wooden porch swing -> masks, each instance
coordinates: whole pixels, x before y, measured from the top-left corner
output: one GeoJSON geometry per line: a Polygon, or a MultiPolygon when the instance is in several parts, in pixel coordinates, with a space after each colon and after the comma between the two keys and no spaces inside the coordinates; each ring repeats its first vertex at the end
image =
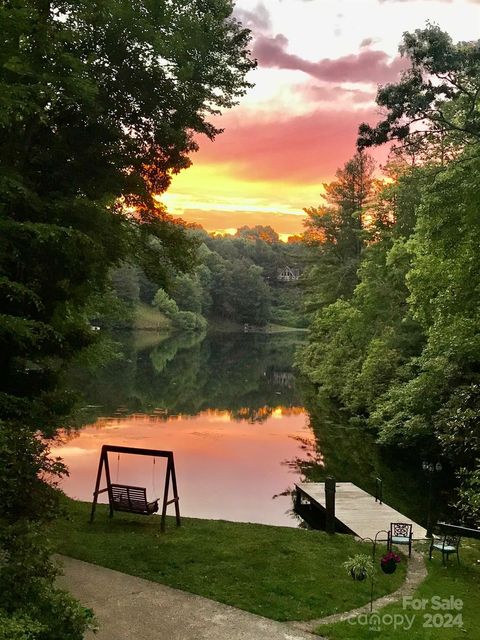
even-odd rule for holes
{"type": "Polygon", "coordinates": [[[91,511],[90,522],[93,522],[99,494],[108,492],[109,501],[110,517],[113,517],[114,511],[118,511],[150,516],[159,510],[159,497],[149,502],[146,493],[146,488],[110,482],[111,478],[108,453],[141,455],[154,457],[154,464],[157,457],[167,459],[166,473],[161,518],[161,532],[165,531],[165,523],[167,507],[171,503],[175,504],[176,523],[179,527],[181,523],[173,451],[168,451],[109,445],[102,445],[91,511]],[[100,484],[104,467],[107,486],[100,490],[100,484]],[[174,498],[169,500],[168,497],[171,479],[174,498]]]}

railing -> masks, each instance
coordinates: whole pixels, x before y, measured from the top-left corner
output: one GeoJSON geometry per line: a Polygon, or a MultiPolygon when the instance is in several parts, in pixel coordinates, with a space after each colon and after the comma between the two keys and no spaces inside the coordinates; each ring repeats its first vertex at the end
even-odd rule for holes
{"type": "Polygon", "coordinates": [[[443,522],[438,522],[437,525],[439,529],[442,533],[447,534],[461,536],[465,538],[480,539],[480,529],[476,529],[465,527],[460,525],[456,525],[450,524],[443,522]]]}

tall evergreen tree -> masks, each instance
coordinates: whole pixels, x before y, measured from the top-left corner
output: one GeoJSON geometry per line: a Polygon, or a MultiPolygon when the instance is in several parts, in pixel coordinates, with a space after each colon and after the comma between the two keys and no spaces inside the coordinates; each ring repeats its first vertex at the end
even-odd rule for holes
{"type": "Polygon", "coordinates": [[[357,271],[364,242],[364,209],[372,194],[375,183],[373,175],[375,165],[373,159],[367,153],[357,152],[353,158],[346,163],[344,167],[336,172],[336,180],[324,186],[326,204],[318,207],[304,209],[308,216],[305,223],[304,241],[312,248],[311,257],[312,264],[305,277],[308,310],[312,311],[333,302],[340,297],[348,298],[352,293],[357,281],[357,271]]]}

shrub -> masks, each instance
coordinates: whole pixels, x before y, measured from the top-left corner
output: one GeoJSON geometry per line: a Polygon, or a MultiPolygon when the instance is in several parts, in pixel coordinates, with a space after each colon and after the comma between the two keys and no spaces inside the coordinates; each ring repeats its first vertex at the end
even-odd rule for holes
{"type": "Polygon", "coordinates": [[[168,295],[163,289],[159,288],[153,299],[152,304],[155,307],[161,312],[165,314],[168,317],[172,319],[179,313],[178,307],[175,301],[171,299],[168,295]]]}
{"type": "Polygon", "coordinates": [[[207,325],[207,321],[200,315],[192,312],[186,311],[179,311],[173,319],[176,328],[180,330],[195,332],[205,331],[207,325]]]}

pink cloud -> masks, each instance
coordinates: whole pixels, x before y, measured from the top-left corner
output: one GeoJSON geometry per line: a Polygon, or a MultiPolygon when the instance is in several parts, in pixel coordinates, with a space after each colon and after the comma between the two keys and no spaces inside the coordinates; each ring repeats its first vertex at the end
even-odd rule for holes
{"type": "Polygon", "coordinates": [[[222,119],[221,126],[225,126],[225,131],[212,143],[206,140],[200,141],[200,150],[197,157],[193,158],[194,163],[228,163],[233,174],[245,179],[310,184],[331,178],[338,167],[342,166],[354,154],[359,123],[365,121],[376,122],[379,117],[373,104],[372,108],[353,111],[329,109],[320,110],[283,120],[279,117],[265,122],[255,122],[227,116],[222,119]]]}
{"type": "Polygon", "coordinates": [[[347,89],[337,85],[317,85],[309,84],[296,87],[304,96],[310,100],[336,102],[345,99],[355,104],[371,102],[372,103],[375,101],[376,93],[376,88],[371,91],[366,91],[354,89],[347,89]]]}
{"type": "Polygon", "coordinates": [[[351,54],[335,59],[326,58],[316,62],[306,60],[296,55],[287,52],[288,40],[283,34],[278,34],[274,37],[260,36],[256,39],[253,50],[253,55],[258,59],[260,66],[285,69],[300,70],[319,80],[339,82],[385,83],[396,80],[402,70],[406,68],[406,61],[398,56],[391,61],[386,52],[367,49],[363,49],[357,54],[351,54]]]}
{"type": "Polygon", "coordinates": [[[269,13],[265,6],[261,2],[251,11],[235,7],[233,13],[234,17],[240,21],[244,27],[248,28],[254,31],[267,31],[271,26],[271,21],[269,13]]]}
{"type": "Polygon", "coordinates": [[[370,37],[363,39],[359,46],[362,48],[367,48],[375,44],[375,39],[370,37]]]}

